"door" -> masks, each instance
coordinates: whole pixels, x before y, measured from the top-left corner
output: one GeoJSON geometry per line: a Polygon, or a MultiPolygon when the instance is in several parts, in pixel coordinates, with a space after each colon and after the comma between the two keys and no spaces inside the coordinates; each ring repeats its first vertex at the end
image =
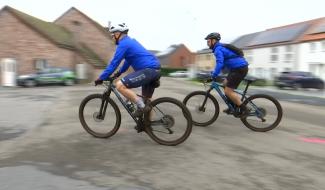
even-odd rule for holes
{"type": "Polygon", "coordinates": [[[1,60],[1,69],[2,85],[5,86],[16,86],[16,60],[14,59],[6,58],[1,60]]]}
{"type": "Polygon", "coordinates": [[[80,64],[78,64],[76,65],[76,69],[77,79],[87,79],[87,72],[86,74],[87,70],[87,65],[84,63],[80,64]]]}

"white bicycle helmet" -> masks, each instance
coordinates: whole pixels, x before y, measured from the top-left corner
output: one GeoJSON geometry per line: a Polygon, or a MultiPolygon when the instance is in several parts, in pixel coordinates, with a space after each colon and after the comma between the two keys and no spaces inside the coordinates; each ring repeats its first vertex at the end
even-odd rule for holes
{"type": "Polygon", "coordinates": [[[125,23],[121,23],[121,24],[112,25],[109,27],[109,31],[112,33],[117,32],[127,33],[129,29],[125,23]]]}

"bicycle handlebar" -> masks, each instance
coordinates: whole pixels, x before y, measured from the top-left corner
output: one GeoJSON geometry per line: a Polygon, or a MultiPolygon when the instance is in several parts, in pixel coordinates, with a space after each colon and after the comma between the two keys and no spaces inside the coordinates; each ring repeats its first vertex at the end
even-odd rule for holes
{"type": "Polygon", "coordinates": [[[111,82],[111,83],[120,76],[120,73],[116,73],[114,74],[112,75],[114,76],[109,77],[105,80],[102,81],[106,82],[111,82]]]}

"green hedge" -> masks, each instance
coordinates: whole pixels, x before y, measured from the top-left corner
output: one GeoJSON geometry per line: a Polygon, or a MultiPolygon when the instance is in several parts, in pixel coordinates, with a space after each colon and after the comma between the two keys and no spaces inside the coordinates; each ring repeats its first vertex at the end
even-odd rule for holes
{"type": "Polygon", "coordinates": [[[168,76],[169,73],[172,73],[178,71],[185,71],[188,69],[180,68],[161,68],[161,75],[164,76],[168,76]]]}

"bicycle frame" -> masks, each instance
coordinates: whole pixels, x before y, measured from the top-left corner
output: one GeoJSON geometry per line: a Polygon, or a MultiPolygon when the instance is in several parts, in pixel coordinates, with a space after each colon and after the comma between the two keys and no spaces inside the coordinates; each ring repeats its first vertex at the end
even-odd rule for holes
{"type": "MultiPolygon", "coordinates": [[[[231,111],[234,113],[235,113],[235,108],[232,103],[230,103],[228,99],[224,93],[221,89],[221,88],[225,88],[225,86],[217,82],[213,81],[210,87],[207,91],[207,93],[202,105],[200,108],[200,111],[202,111],[204,106],[206,103],[208,96],[213,89],[216,90],[219,95],[223,100],[231,111]]],[[[250,82],[247,82],[247,84],[244,90],[244,91],[239,90],[235,89],[234,92],[240,95],[241,95],[241,100],[242,102],[248,98],[247,95],[246,97],[247,92],[250,82]]],[[[249,103],[254,107],[255,110],[258,110],[258,107],[252,102],[249,103]]],[[[258,112],[257,114],[259,114],[258,112]]],[[[251,113],[250,115],[252,115],[251,113]]]]}
{"type": "Polygon", "coordinates": [[[117,90],[115,85],[113,84],[113,80],[109,80],[111,81],[105,82],[103,83],[106,89],[105,90],[103,94],[103,98],[100,109],[99,116],[102,118],[100,119],[104,119],[105,114],[108,102],[105,100],[110,97],[111,93],[112,91],[118,99],[126,110],[136,123],[138,125],[142,125],[141,120],[133,116],[132,112],[131,111],[127,106],[127,105],[126,101],[125,101],[117,90]],[[104,108],[104,112],[103,114],[103,110],[104,108]]]}

